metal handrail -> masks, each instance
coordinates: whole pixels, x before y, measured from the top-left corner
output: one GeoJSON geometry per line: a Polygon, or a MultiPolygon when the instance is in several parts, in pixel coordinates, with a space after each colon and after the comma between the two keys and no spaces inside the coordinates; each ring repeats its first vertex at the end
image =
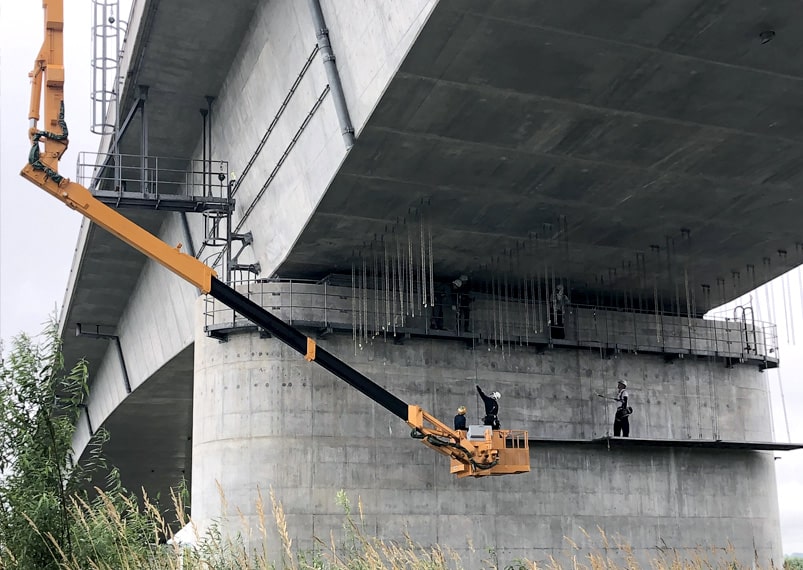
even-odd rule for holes
{"type": "Polygon", "coordinates": [[[130,192],[134,191],[144,194],[158,196],[160,192],[171,195],[204,196],[222,199],[227,198],[228,186],[228,162],[217,160],[213,161],[174,157],[146,156],[109,153],[81,152],[78,158],[76,174],[76,182],[94,191],[130,192]],[[219,182],[211,185],[205,180],[212,172],[219,182]]]}
{"type": "MultiPolygon", "coordinates": [[[[335,326],[353,331],[355,322],[371,323],[361,337],[368,342],[373,338],[407,332],[463,337],[477,339],[502,348],[535,343],[543,343],[607,348],[623,351],[656,351],[680,354],[699,354],[746,360],[777,358],[777,329],[774,325],[757,321],[749,331],[757,339],[756,346],[747,351],[743,339],[745,330],[742,324],[726,319],[693,319],[690,327],[687,315],[660,314],[660,319],[654,319],[654,312],[588,305],[569,305],[565,317],[564,338],[557,339],[549,322],[547,304],[508,298],[502,302],[509,305],[509,317],[502,332],[498,325],[499,301],[477,293],[471,310],[470,331],[462,331],[456,321],[449,331],[433,331],[428,308],[416,311],[416,317],[400,314],[382,290],[366,292],[371,302],[363,303],[366,291],[356,291],[351,287],[329,285],[325,282],[300,279],[246,279],[232,285],[252,300],[284,319],[299,324],[313,324],[326,328],[335,326]],[[532,315],[541,312],[540,324],[532,315]]],[[[206,329],[245,327],[229,309],[213,304],[206,304],[206,329]]]]}

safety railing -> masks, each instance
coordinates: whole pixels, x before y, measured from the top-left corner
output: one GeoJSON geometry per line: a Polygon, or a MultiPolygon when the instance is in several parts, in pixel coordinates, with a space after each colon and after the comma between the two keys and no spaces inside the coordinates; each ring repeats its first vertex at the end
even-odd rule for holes
{"type": "MultiPolygon", "coordinates": [[[[329,280],[317,281],[265,279],[245,281],[233,284],[240,292],[288,323],[325,330],[351,331],[357,348],[380,338],[408,335],[461,338],[504,350],[520,345],[578,346],[625,352],[654,352],[675,355],[690,354],[761,363],[768,367],[777,365],[778,340],[776,327],[770,323],[711,318],[702,319],[662,312],[568,304],[562,313],[550,309],[548,304],[512,298],[501,298],[473,293],[471,305],[460,307],[443,300],[441,306],[406,306],[385,291],[360,289],[340,283],[334,286],[329,280]]],[[[208,297],[205,314],[207,333],[232,331],[251,324],[213,299],[208,297]]]]}
{"type": "Polygon", "coordinates": [[[505,443],[505,447],[511,449],[525,449],[529,447],[529,436],[527,431],[523,430],[508,430],[505,443]]]}
{"type": "Polygon", "coordinates": [[[97,153],[81,152],[79,156],[77,167],[77,182],[91,190],[94,195],[106,203],[117,206],[151,206],[156,208],[187,211],[205,211],[211,209],[229,210],[231,201],[228,196],[229,178],[227,161],[217,161],[107,153],[97,153]]]}

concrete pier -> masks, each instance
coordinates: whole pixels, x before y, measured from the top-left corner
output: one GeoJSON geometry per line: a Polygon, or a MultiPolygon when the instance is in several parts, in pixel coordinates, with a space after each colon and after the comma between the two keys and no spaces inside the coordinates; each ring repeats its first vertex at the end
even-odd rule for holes
{"type": "MultiPolygon", "coordinates": [[[[262,305],[303,330],[392,392],[448,421],[461,403],[478,419],[473,384],[502,391],[502,424],[529,430],[533,441],[531,474],[483,480],[451,480],[444,459],[410,438],[404,423],[225,311],[197,300],[199,292],[95,226],[83,227],[61,321],[66,360],[88,359],[92,387],[73,445],[79,458],[99,426],[111,430],[108,449],[127,487],[167,495],[170,487],[190,478],[193,514],[204,527],[222,516],[217,484],[226,492],[233,530],[237,508],[254,524],[256,489],[275,488],[301,547],[340,522],[337,490],[363,498],[370,532],[396,540],[406,531],[425,544],[444,542],[478,565],[478,552],[491,547],[506,561],[560,552],[568,535],[586,549],[579,527],[621,535],[645,560],[662,548],[733,547],[739,561],[781,562],[767,385],[761,371],[779,365],[772,325],[733,315],[729,322],[702,320],[702,315],[799,265],[803,76],[799,6],[774,0],[762,3],[526,2],[320,0],[356,142],[348,149],[320,36],[307,3],[299,0],[135,0],[122,56],[120,117],[131,117],[118,149],[140,167],[148,155],[215,164],[203,174],[215,197],[233,192],[232,234],[250,236],[234,271],[220,245],[232,235],[211,235],[209,217],[158,210],[125,212],[132,220],[212,266],[262,305]],[[467,273],[475,298],[468,331],[446,307],[446,330],[432,330],[425,283],[445,285],[467,273]],[[627,379],[634,409],[631,445],[609,440],[614,405],[596,394],[612,395],[619,378],[627,379]],[[562,336],[552,334],[545,303],[557,284],[564,284],[572,302],[562,336]],[[422,295],[399,300],[409,308],[388,319],[388,301],[379,311],[380,278],[422,295]],[[359,294],[326,278],[358,273],[359,294]],[[787,22],[770,43],[761,40],[767,22],[787,22]],[[73,336],[77,323],[117,341],[73,336]],[[135,112],[145,90],[147,112],[135,112]]],[[[186,194],[196,185],[144,179],[129,181],[128,190],[186,194]]]]}
{"type": "MultiPolygon", "coordinates": [[[[580,555],[601,546],[599,530],[628,544],[643,563],[659,556],[662,548],[688,549],[733,546],[733,556],[742,561],[779,559],[778,517],[772,452],[716,448],[716,440],[772,441],[767,384],[757,365],[724,366],[722,358],[692,355],[669,360],[658,354],[608,353],[587,347],[496,346],[475,340],[400,335],[396,340],[378,335],[360,347],[350,332],[328,334],[318,342],[403,400],[420,405],[449,423],[458,405],[468,405],[469,421],[479,422],[482,404],[476,401],[475,383],[501,392],[500,417],[504,427],[530,431],[532,471],[528,474],[461,481],[448,474],[448,461],[409,437],[409,428],[395,416],[274,339],[231,328],[225,343],[202,335],[196,338],[193,449],[193,516],[203,528],[215,520],[236,534],[245,520],[253,532],[260,526],[256,491],[273,489],[285,508],[290,531],[299,548],[312,548],[314,535],[320,538],[340,529],[344,512],[334,499],[341,488],[362,501],[367,532],[391,540],[403,540],[405,534],[424,545],[439,544],[459,552],[468,567],[476,567],[487,548],[494,549],[504,564],[523,557],[542,562],[571,550],[564,536],[576,541],[580,555]],[[634,410],[630,435],[641,438],[709,441],[712,449],[686,449],[667,446],[624,447],[582,444],[611,434],[614,405],[597,394],[613,395],[617,379],[626,379],[634,410]],[[225,518],[219,490],[225,493],[225,518]],[[554,440],[539,446],[537,439],[554,440]]],[[[272,296],[273,305],[293,306],[296,319],[324,315],[323,307],[309,307],[314,287],[296,285],[295,303],[272,296]]],[[[279,553],[278,534],[269,545],[279,553]]],[[[330,290],[331,299],[344,297],[330,290]]]]}

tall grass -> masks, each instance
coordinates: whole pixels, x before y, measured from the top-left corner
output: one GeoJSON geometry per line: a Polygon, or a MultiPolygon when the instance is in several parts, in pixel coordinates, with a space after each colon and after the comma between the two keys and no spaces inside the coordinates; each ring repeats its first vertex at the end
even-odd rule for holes
{"type": "MultiPolygon", "coordinates": [[[[31,531],[50,543],[53,556],[63,570],[393,570],[401,569],[424,570],[463,569],[465,564],[457,552],[443,545],[426,546],[416,543],[407,535],[403,541],[386,541],[366,533],[362,503],[358,500],[355,513],[347,495],[341,491],[336,498],[344,513],[341,528],[331,529],[326,537],[317,537],[312,549],[297,549],[290,534],[284,509],[271,488],[268,505],[259,491],[256,506],[258,522],[256,529],[249,528],[241,514],[242,531],[236,534],[223,533],[219,525],[212,525],[194,547],[175,545],[170,527],[147,496],[141,501],[100,491],[94,501],[74,499],[69,509],[74,522],[75,542],[70,555],[65,554],[52,536],[41,534],[32,520],[31,531]],[[276,543],[281,547],[272,550],[268,545],[276,543]]],[[[566,538],[562,554],[537,561],[522,559],[500,565],[496,551],[489,548],[475,553],[478,560],[468,561],[466,565],[494,570],[677,570],[738,570],[743,567],[737,562],[732,548],[684,551],[667,548],[657,550],[657,555],[644,564],[627,543],[618,537],[609,537],[601,528],[591,533],[579,528],[584,543],[595,544],[592,548],[581,547],[573,540],[566,538]]],[[[176,517],[175,526],[179,528],[190,523],[179,493],[173,495],[176,517]]],[[[760,564],[750,564],[750,570],[762,568],[760,564]]],[[[6,558],[13,561],[13,553],[6,553],[6,558]]]]}

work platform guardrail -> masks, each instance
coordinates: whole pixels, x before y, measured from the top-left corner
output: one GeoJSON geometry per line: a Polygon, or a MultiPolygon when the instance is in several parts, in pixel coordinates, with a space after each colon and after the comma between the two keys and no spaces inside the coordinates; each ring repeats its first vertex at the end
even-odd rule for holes
{"type": "Polygon", "coordinates": [[[130,207],[182,212],[210,212],[229,213],[233,208],[234,202],[229,195],[228,161],[196,160],[192,159],[105,153],[80,152],[78,159],[76,181],[91,190],[94,196],[107,205],[117,208],[130,207]]]}
{"type": "MultiPolygon", "coordinates": [[[[673,358],[691,355],[717,358],[729,365],[739,362],[753,364],[762,369],[778,367],[778,339],[775,325],[758,321],[747,323],[727,318],[697,318],[652,311],[568,304],[563,316],[564,327],[553,327],[555,319],[547,304],[512,298],[498,298],[474,293],[466,328],[457,308],[443,306],[444,331],[432,327],[434,306],[408,307],[401,313],[401,303],[390,299],[383,290],[361,290],[324,281],[273,279],[254,279],[232,284],[242,293],[283,320],[295,326],[315,329],[322,333],[337,331],[352,333],[356,348],[377,340],[397,340],[405,337],[418,336],[460,340],[502,350],[510,350],[513,346],[560,347],[585,347],[609,354],[617,352],[656,353],[673,358]]],[[[211,298],[206,298],[205,329],[208,335],[224,340],[228,334],[254,328],[252,324],[211,298]]]]}

